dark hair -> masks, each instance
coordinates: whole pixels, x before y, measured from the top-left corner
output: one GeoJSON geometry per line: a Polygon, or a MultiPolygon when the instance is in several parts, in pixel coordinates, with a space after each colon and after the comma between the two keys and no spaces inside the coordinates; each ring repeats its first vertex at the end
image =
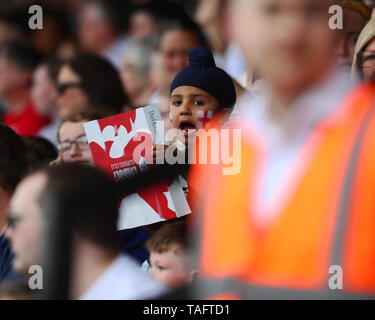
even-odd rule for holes
{"type": "Polygon", "coordinates": [[[178,249],[185,250],[187,249],[187,243],[186,226],[184,221],[170,221],[172,222],[167,222],[156,231],[150,236],[146,243],[146,247],[149,252],[156,252],[161,253],[165,252],[169,250],[176,245],[178,249]]]}
{"type": "Polygon", "coordinates": [[[198,25],[192,20],[189,18],[184,18],[186,19],[178,20],[176,19],[170,20],[166,23],[162,31],[162,37],[165,33],[176,30],[181,30],[186,31],[191,33],[196,37],[198,41],[200,46],[207,47],[209,46],[208,42],[205,36],[198,25]]]}
{"type": "Polygon", "coordinates": [[[13,61],[20,69],[27,70],[34,70],[38,66],[42,59],[42,55],[33,47],[25,43],[21,42],[10,42],[0,46],[0,56],[7,58],[13,61]]]}
{"type": "Polygon", "coordinates": [[[10,194],[12,194],[16,187],[19,182],[28,171],[28,165],[26,153],[26,149],[23,141],[21,137],[14,131],[9,127],[5,125],[0,123],[0,185],[4,190],[10,194]]]}
{"type": "Polygon", "coordinates": [[[50,57],[43,61],[42,61],[40,65],[42,65],[46,67],[47,68],[47,72],[50,79],[56,86],[57,83],[58,73],[62,65],[62,61],[56,57],[50,57]]]}
{"type": "Polygon", "coordinates": [[[45,187],[40,196],[41,207],[44,213],[48,215],[48,204],[52,202],[60,206],[60,210],[66,212],[71,223],[73,233],[78,235],[96,245],[105,249],[118,249],[118,238],[117,227],[119,194],[115,182],[110,179],[105,173],[94,167],[73,163],[65,163],[48,168],[45,172],[47,177],[47,182],[45,187]]]}
{"type": "Polygon", "coordinates": [[[42,137],[28,136],[22,137],[25,144],[26,148],[27,157],[30,170],[34,171],[43,167],[47,167],[51,161],[55,160],[59,156],[55,147],[51,142],[46,139],[42,137]]]}
{"type": "Polygon", "coordinates": [[[103,58],[92,54],[85,53],[76,55],[74,58],[67,62],[67,64],[74,72],[78,74],[82,81],[82,87],[88,96],[90,101],[90,104],[97,108],[109,110],[119,114],[125,106],[129,104],[129,99],[125,93],[121,81],[120,77],[117,71],[110,62],[103,58]]]}
{"type": "Polygon", "coordinates": [[[93,5],[97,7],[105,18],[113,24],[116,33],[120,33],[126,30],[128,26],[128,16],[130,4],[126,1],[110,0],[87,0],[82,3],[83,6],[87,5],[93,5]]]}
{"type": "Polygon", "coordinates": [[[8,25],[12,28],[21,33],[21,37],[26,37],[30,33],[30,29],[26,22],[31,17],[28,13],[28,6],[24,4],[22,5],[19,4],[13,7],[5,1],[1,1],[0,6],[1,4],[0,11],[0,21],[8,25]]]}

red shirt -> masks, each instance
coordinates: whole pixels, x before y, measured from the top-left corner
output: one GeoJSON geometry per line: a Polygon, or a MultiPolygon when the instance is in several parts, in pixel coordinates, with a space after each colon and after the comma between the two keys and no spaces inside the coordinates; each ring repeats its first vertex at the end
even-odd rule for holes
{"type": "Polygon", "coordinates": [[[19,135],[32,136],[36,135],[41,128],[49,123],[51,120],[43,116],[38,113],[31,102],[29,102],[22,111],[22,112],[17,114],[13,114],[9,112],[5,113],[4,118],[4,123],[15,130],[19,135]]]}

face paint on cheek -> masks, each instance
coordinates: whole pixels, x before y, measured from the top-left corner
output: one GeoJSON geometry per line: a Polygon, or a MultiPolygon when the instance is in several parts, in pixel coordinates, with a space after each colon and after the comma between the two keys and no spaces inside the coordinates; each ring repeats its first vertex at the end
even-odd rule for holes
{"type": "Polygon", "coordinates": [[[169,114],[170,116],[170,123],[174,122],[173,121],[172,113],[171,110],[169,114]]]}
{"type": "Polygon", "coordinates": [[[213,113],[212,111],[208,111],[201,110],[197,112],[197,121],[198,119],[197,125],[197,129],[203,128],[206,123],[211,119],[213,118],[213,113]]]}

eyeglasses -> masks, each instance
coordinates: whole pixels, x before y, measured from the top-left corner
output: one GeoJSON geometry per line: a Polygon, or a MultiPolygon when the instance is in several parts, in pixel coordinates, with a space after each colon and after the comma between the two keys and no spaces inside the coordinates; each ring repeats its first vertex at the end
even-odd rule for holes
{"type": "Polygon", "coordinates": [[[57,86],[57,90],[60,95],[63,95],[66,91],[67,89],[72,88],[82,88],[82,84],[77,82],[69,82],[65,83],[58,83],[57,86]]]}
{"type": "Polygon", "coordinates": [[[77,148],[81,151],[83,151],[89,149],[89,144],[86,135],[81,135],[73,141],[65,141],[58,144],[58,149],[62,154],[63,156],[67,156],[70,152],[72,145],[75,144],[77,148]]]}

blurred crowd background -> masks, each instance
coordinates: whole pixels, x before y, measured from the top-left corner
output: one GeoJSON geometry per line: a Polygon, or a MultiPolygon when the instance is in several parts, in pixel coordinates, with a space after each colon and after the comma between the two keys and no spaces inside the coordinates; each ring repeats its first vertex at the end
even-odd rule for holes
{"type": "MultiPolygon", "coordinates": [[[[295,97],[307,92],[308,87],[320,82],[323,91],[311,93],[314,103],[324,109],[325,103],[338,104],[339,94],[345,94],[354,83],[375,81],[375,23],[373,17],[374,1],[346,0],[329,2],[343,6],[344,30],[338,30],[333,54],[331,37],[327,35],[329,15],[324,1],[301,1],[303,8],[291,0],[283,0],[283,11],[271,0],[267,17],[288,11],[290,21],[302,24],[293,14],[302,12],[307,22],[302,26],[311,31],[307,40],[301,34],[292,36],[264,29],[267,41],[262,42],[263,30],[248,28],[252,24],[239,13],[231,13],[232,2],[246,5],[244,0],[132,0],[126,1],[104,0],[0,0],[0,165],[0,280],[13,279],[2,287],[2,297],[11,299],[30,298],[30,293],[16,274],[27,273],[27,267],[42,260],[42,219],[32,219],[45,206],[51,208],[50,198],[57,194],[62,196],[56,206],[74,216],[73,231],[79,235],[75,240],[70,297],[88,299],[143,299],[166,293],[166,287],[173,288],[193,283],[199,278],[199,270],[189,267],[186,250],[188,246],[185,225],[175,221],[160,226],[117,231],[116,226],[118,206],[113,184],[99,171],[84,164],[94,164],[82,123],[131,110],[151,104],[158,104],[166,130],[173,127],[170,98],[171,83],[180,72],[189,66],[189,52],[199,47],[205,47],[212,52],[216,65],[232,78],[237,100],[230,121],[243,117],[243,106],[256,100],[269,87],[279,94],[279,103],[283,93],[295,97]],[[29,26],[29,6],[38,4],[43,9],[43,28],[32,30],[29,26]],[[343,73],[328,84],[322,83],[334,59],[334,68],[343,73]],[[17,186],[23,176],[31,169],[45,169],[17,186]],[[160,282],[152,282],[140,266],[151,275],[160,282]],[[256,52],[260,64],[254,63],[252,51],[256,52]],[[298,9],[289,12],[289,2],[298,9]],[[259,39],[259,49],[253,39],[259,39]],[[71,166],[70,162],[79,162],[77,166],[71,166]],[[59,167],[52,164],[65,162],[59,167]]],[[[280,122],[282,129],[273,131],[263,127],[277,143],[280,132],[301,122],[301,133],[305,118],[316,116],[308,113],[280,122]]],[[[275,167],[268,177],[270,184],[278,185],[273,179],[284,169],[275,162],[287,159],[294,145],[281,156],[274,155],[275,167]]],[[[198,190],[212,178],[198,173],[198,190]]],[[[212,190],[210,204],[223,199],[212,190]]],[[[277,118],[284,111],[281,106],[275,113],[277,118]]],[[[214,259],[206,264],[216,266],[214,259]]],[[[275,26],[283,20],[274,19],[275,26]]],[[[228,256],[237,251],[230,248],[228,256]]]]}

